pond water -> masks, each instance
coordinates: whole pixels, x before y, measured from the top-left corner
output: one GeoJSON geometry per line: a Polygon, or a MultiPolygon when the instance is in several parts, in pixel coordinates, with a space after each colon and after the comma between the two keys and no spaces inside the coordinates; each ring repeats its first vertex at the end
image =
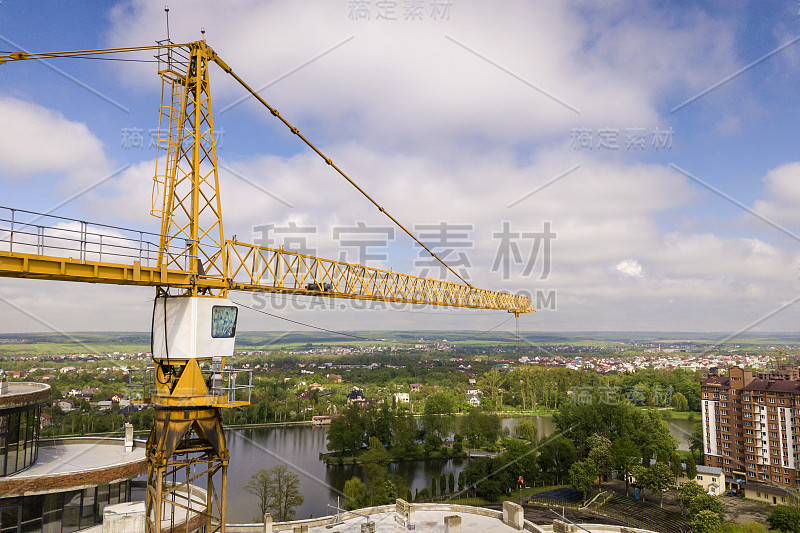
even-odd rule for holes
{"type": "MultiPolygon", "coordinates": [[[[286,464],[300,476],[301,488],[305,501],[297,510],[296,518],[318,517],[333,513],[328,504],[336,505],[336,497],[341,495],[345,482],[355,475],[361,477],[361,468],[355,465],[337,465],[327,466],[319,458],[320,453],[326,452],[326,427],[295,426],[291,427],[253,428],[226,431],[230,455],[228,485],[228,523],[252,522],[259,514],[256,497],[243,490],[252,475],[261,468],[269,468],[278,464],[286,464]]],[[[451,471],[456,476],[467,465],[467,460],[456,459],[442,460],[411,461],[391,464],[390,472],[400,474],[414,494],[416,490],[430,486],[431,478],[436,477],[437,481],[443,472],[447,476],[451,471]]],[[[669,432],[678,440],[680,449],[688,449],[688,438],[695,422],[683,420],[668,420],[669,432]]],[[[540,438],[551,434],[556,429],[551,417],[534,417],[540,438]]],[[[503,427],[512,428],[519,418],[503,418],[503,427]]]]}

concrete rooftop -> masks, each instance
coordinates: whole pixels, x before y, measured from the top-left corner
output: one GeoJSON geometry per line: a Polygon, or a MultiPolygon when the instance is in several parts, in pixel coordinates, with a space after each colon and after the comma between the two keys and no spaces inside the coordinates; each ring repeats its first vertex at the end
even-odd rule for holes
{"type": "Polygon", "coordinates": [[[102,470],[112,466],[116,466],[127,463],[145,460],[145,450],[144,446],[134,447],[131,452],[126,452],[122,439],[88,442],[83,442],[78,438],[72,442],[40,446],[36,463],[26,470],[10,477],[17,478],[47,476],[91,470],[102,470]]]}

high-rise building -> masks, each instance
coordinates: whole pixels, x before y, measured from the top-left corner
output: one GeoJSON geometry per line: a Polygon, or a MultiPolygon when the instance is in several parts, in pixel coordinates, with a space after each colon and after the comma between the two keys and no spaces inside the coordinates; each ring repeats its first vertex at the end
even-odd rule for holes
{"type": "Polygon", "coordinates": [[[726,377],[714,371],[702,382],[702,424],[705,465],[721,467],[729,481],[729,487],[742,481],[753,481],[793,489],[800,486],[798,443],[800,439],[800,372],[795,365],[783,365],[778,369],[754,375],[753,371],[731,366],[726,377]]]}

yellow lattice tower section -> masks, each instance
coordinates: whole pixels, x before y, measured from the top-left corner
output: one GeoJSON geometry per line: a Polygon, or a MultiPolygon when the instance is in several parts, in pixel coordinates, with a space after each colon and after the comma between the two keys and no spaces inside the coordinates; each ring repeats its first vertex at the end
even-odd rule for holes
{"type": "MultiPolygon", "coordinates": [[[[158,199],[154,200],[154,214],[161,217],[161,236],[159,266],[191,272],[199,279],[224,281],[226,277],[225,242],[223,230],[209,76],[210,57],[214,54],[204,41],[190,43],[188,59],[179,56],[180,50],[169,49],[166,68],[159,71],[162,78],[162,97],[158,146],[166,156],[163,176],[157,169],[155,186],[163,191],[161,213],[158,212],[158,199]],[[161,137],[165,120],[168,124],[166,140],[161,137]]],[[[195,285],[186,294],[196,295],[200,292],[210,293],[211,289],[204,289],[195,285]]],[[[214,292],[223,296],[227,289],[223,288],[214,292]]]]}
{"type": "Polygon", "coordinates": [[[170,297],[164,289],[158,287],[154,310],[155,395],[150,398],[156,409],[154,424],[147,442],[148,490],[146,499],[147,533],[175,530],[176,521],[191,530],[202,525],[206,532],[225,531],[227,470],[229,456],[221,423],[220,408],[248,404],[214,391],[225,364],[224,355],[233,353],[233,336],[235,332],[235,308],[227,304],[226,262],[209,79],[209,57],[213,53],[203,40],[190,44],[187,57],[181,49],[168,49],[160,73],[162,80],[158,150],[164,156],[163,167],[154,174],[154,214],[162,219],[158,267],[169,270],[179,269],[189,272],[192,283],[177,297],[170,297]],[[203,338],[198,332],[211,327],[203,322],[212,315],[224,319],[226,311],[233,314],[233,329],[219,337],[203,338]],[[211,376],[206,380],[199,365],[202,360],[215,360],[211,376]],[[204,498],[193,493],[204,477],[206,494],[204,498]],[[202,284],[209,279],[224,283],[214,290],[202,284]],[[220,486],[215,483],[215,475],[219,476],[220,486]]]}

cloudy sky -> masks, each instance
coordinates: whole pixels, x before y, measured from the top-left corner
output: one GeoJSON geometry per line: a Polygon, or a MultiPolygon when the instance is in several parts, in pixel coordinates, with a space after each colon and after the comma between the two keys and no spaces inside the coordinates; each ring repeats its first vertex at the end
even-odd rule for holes
{"type": "MultiPolygon", "coordinates": [[[[204,38],[230,66],[403,223],[415,231],[478,287],[530,294],[540,311],[520,318],[520,329],[534,331],[797,331],[800,290],[800,114],[797,81],[800,71],[800,19],[797,2],[662,3],[656,8],[645,2],[494,2],[459,0],[284,1],[170,2],[170,38],[179,43],[204,38]]],[[[120,57],[137,61],[66,59],[0,65],[0,205],[140,230],[158,232],[158,221],[150,215],[160,83],[151,53],[120,57]]],[[[225,233],[247,241],[306,248],[322,256],[449,279],[366,201],[215,65],[211,78],[225,233]]],[[[153,2],[50,2],[3,0],[0,4],[0,51],[49,51],[145,45],[166,37],[164,5],[153,2]]],[[[148,330],[152,289],[12,280],[0,280],[0,331],[148,330]]],[[[437,309],[352,309],[359,304],[239,295],[233,299],[289,318],[335,329],[512,329],[506,313],[437,309]]],[[[277,330],[297,327],[245,309],[239,329],[277,330]]]]}

